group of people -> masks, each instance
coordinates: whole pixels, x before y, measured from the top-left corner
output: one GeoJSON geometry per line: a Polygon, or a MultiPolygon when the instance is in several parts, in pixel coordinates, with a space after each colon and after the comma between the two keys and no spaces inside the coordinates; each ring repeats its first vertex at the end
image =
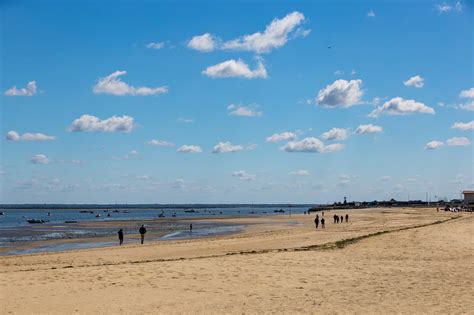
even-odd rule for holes
{"type": "MultiPolygon", "coordinates": [[[[145,243],[144,242],[144,238],[147,231],[143,224],[142,224],[140,228],[139,229],[139,233],[141,237],[141,244],[145,243]]],[[[118,234],[119,241],[119,245],[122,245],[124,240],[124,234],[123,229],[119,229],[118,234]]]]}
{"type": "MultiPolygon", "coordinates": [[[[142,223],[142,225],[139,229],[139,233],[141,237],[141,244],[145,243],[144,242],[145,235],[147,231],[147,230],[142,223]]],[[[122,245],[124,240],[124,233],[123,229],[119,229],[118,234],[119,241],[119,245],[122,245]]],[[[189,226],[190,232],[192,232],[193,227],[191,222],[191,224],[189,226]]]]}
{"type": "MultiPolygon", "coordinates": [[[[322,212],[322,216],[321,219],[317,213],[314,221],[316,229],[318,229],[318,228],[321,223],[321,228],[325,229],[325,225],[324,212],[322,212]]],[[[349,219],[349,215],[347,214],[346,213],[345,217],[341,215],[341,216],[334,214],[333,219],[334,219],[334,223],[339,223],[339,222],[343,223],[345,218],[346,223],[347,223],[349,219]]]]}

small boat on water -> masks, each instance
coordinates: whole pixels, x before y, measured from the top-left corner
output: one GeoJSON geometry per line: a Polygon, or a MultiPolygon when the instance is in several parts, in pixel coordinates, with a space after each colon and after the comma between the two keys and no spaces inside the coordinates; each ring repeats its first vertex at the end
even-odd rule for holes
{"type": "Polygon", "coordinates": [[[158,217],[163,218],[165,217],[163,209],[162,211],[158,216],[158,217]]]}
{"type": "Polygon", "coordinates": [[[278,209],[280,210],[275,210],[272,212],[277,213],[283,213],[286,211],[282,209],[278,209]]]}
{"type": "Polygon", "coordinates": [[[81,210],[80,213],[88,213],[92,214],[95,212],[88,210],[81,210]]]}
{"type": "Polygon", "coordinates": [[[66,220],[64,223],[66,224],[77,223],[77,221],[73,220],[66,220]]]}
{"type": "Polygon", "coordinates": [[[189,209],[191,210],[184,210],[185,213],[195,213],[197,212],[193,209],[189,209]]]}
{"type": "Polygon", "coordinates": [[[6,214],[2,211],[1,210],[0,215],[4,215],[6,214]]]}
{"type": "Polygon", "coordinates": [[[97,215],[94,217],[99,218],[102,216],[100,214],[95,214],[97,215]]]}
{"type": "Polygon", "coordinates": [[[31,224],[42,224],[48,222],[49,222],[49,220],[35,219],[27,219],[27,222],[31,224]]]}

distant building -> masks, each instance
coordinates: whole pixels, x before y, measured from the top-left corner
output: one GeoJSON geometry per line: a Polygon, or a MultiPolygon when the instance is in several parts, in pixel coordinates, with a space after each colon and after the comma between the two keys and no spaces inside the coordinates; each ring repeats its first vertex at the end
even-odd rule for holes
{"type": "Polygon", "coordinates": [[[464,200],[466,202],[470,202],[468,203],[474,202],[474,191],[472,190],[465,190],[464,192],[463,190],[464,200]]]}

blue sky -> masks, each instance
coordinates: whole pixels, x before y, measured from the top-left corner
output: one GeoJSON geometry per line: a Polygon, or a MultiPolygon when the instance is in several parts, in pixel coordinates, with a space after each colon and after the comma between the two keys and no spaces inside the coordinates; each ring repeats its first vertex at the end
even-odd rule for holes
{"type": "Polygon", "coordinates": [[[0,198],[5,203],[307,203],[333,202],[347,196],[349,200],[398,199],[420,199],[440,197],[457,198],[461,190],[473,187],[473,123],[474,97],[473,66],[473,4],[468,1],[404,1],[394,2],[318,1],[233,2],[199,1],[173,3],[169,1],[7,1],[1,4],[1,87],[0,198]]]}

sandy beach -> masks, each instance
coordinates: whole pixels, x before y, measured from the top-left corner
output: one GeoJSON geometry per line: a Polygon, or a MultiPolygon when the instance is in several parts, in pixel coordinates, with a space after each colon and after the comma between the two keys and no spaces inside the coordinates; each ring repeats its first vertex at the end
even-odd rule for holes
{"type": "Polygon", "coordinates": [[[215,219],[246,226],[241,233],[200,239],[150,242],[143,245],[132,245],[52,253],[0,257],[0,310],[2,314],[133,313],[417,313],[471,313],[474,306],[472,300],[474,276],[471,270],[474,259],[473,215],[466,213],[447,213],[429,209],[392,208],[325,212],[326,228],[315,230],[313,221],[314,215],[285,215],[268,217],[215,219]],[[351,215],[348,223],[332,224],[333,213],[351,215]]]}

